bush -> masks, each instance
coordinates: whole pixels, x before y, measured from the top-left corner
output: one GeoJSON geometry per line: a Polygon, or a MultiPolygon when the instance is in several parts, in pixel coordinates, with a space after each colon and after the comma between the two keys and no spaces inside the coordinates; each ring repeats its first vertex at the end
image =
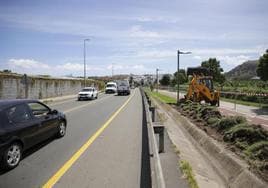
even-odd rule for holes
{"type": "Polygon", "coordinates": [[[232,127],[238,124],[245,123],[246,121],[246,119],[244,117],[240,116],[230,116],[232,117],[227,117],[223,118],[217,123],[216,127],[219,132],[226,130],[227,130],[232,127]]]}
{"type": "Polygon", "coordinates": [[[251,158],[255,159],[266,160],[267,162],[268,158],[268,141],[260,141],[262,142],[258,142],[248,147],[246,151],[245,150],[245,154],[249,156],[251,158]]]}
{"type": "Polygon", "coordinates": [[[212,117],[208,119],[207,122],[208,124],[213,126],[214,125],[218,123],[220,119],[213,117],[212,117]]]}
{"type": "Polygon", "coordinates": [[[263,129],[261,127],[257,127],[254,125],[249,125],[246,123],[241,123],[243,124],[239,124],[231,128],[227,131],[224,134],[224,138],[222,138],[226,141],[244,141],[250,144],[263,140],[267,140],[268,138],[267,132],[263,129]]]}

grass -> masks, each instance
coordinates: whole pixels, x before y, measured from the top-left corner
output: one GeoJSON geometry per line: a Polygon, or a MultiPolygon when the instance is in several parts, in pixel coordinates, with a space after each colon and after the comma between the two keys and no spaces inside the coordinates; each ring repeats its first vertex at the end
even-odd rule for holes
{"type": "Polygon", "coordinates": [[[176,104],[176,99],[173,98],[162,94],[158,92],[152,91],[148,89],[145,89],[145,92],[149,95],[159,100],[164,103],[169,104],[176,104]]]}
{"type": "Polygon", "coordinates": [[[227,102],[235,103],[235,100],[237,104],[239,104],[249,106],[259,107],[264,108],[268,108],[268,104],[262,104],[254,102],[245,101],[232,99],[221,97],[220,96],[220,100],[227,102]]]}
{"type": "Polygon", "coordinates": [[[192,169],[189,163],[190,162],[188,162],[184,160],[182,160],[179,165],[181,170],[182,170],[183,173],[186,177],[191,188],[198,188],[198,185],[194,177],[192,169]]]}

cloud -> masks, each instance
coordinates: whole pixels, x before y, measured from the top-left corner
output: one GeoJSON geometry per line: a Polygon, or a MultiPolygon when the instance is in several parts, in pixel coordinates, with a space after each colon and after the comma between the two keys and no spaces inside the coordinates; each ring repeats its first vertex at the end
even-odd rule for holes
{"type": "MultiPolygon", "coordinates": [[[[22,74],[27,73],[25,74],[36,75],[47,74],[53,76],[62,76],[66,75],[71,74],[75,76],[80,76],[84,74],[84,64],[67,62],[67,63],[52,65],[47,64],[31,59],[9,59],[7,65],[9,67],[5,67],[5,69],[10,69],[14,72],[20,73],[22,74]]],[[[133,73],[138,74],[145,71],[148,71],[144,65],[140,64],[133,64],[116,63],[118,64],[102,65],[87,65],[86,67],[87,75],[106,75],[113,69],[116,74],[131,73],[129,72],[133,73]]]]}
{"type": "Polygon", "coordinates": [[[202,55],[211,55],[209,56],[226,55],[243,54],[258,54],[265,51],[265,46],[263,45],[259,45],[261,46],[258,46],[250,48],[218,48],[208,49],[210,48],[191,49],[191,50],[193,54],[202,55]]]}
{"type": "Polygon", "coordinates": [[[49,69],[50,67],[49,65],[36,61],[32,59],[10,59],[8,62],[9,65],[13,68],[30,69],[49,69]]]}
{"type": "Polygon", "coordinates": [[[176,51],[170,50],[146,50],[144,51],[139,51],[136,55],[136,57],[140,58],[151,59],[163,59],[172,57],[176,57],[176,51]]]}
{"type": "Polygon", "coordinates": [[[138,25],[134,25],[136,26],[133,26],[130,28],[129,35],[132,37],[149,38],[159,38],[161,37],[159,33],[152,31],[145,30],[141,27],[143,26],[138,25]]]}
{"type": "Polygon", "coordinates": [[[108,71],[109,70],[113,70],[111,69],[116,70],[126,70],[128,72],[134,69],[135,70],[144,70],[147,68],[143,67],[145,66],[141,64],[131,65],[115,64],[111,64],[107,66],[108,71]]]}
{"type": "Polygon", "coordinates": [[[229,65],[235,66],[239,65],[244,62],[250,60],[251,58],[250,56],[240,55],[238,56],[218,56],[217,59],[218,59],[224,63],[228,64],[229,65]]]}
{"type": "Polygon", "coordinates": [[[71,71],[82,71],[84,70],[84,66],[83,64],[75,63],[64,63],[66,64],[58,65],[57,64],[56,69],[60,70],[71,71]]]}

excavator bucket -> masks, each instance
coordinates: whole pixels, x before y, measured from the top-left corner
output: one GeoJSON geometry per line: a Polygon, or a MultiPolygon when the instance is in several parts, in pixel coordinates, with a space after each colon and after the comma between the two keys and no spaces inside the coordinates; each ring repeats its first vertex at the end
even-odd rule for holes
{"type": "Polygon", "coordinates": [[[191,67],[187,69],[187,76],[195,74],[196,75],[201,75],[208,76],[209,74],[209,70],[207,68],[203,67],[191,67]]]}

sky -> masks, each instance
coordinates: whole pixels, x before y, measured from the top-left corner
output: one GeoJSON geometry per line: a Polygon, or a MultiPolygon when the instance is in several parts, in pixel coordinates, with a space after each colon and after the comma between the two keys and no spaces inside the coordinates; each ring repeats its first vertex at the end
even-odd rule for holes
{"type": "Polygon", "coordinates": [[[268,0],[149,0],[23,0],[0,0],[0,70],[7,69],[20,73],[35,75],[40,74],[48,74],[54,76],[63,76],[68,75],[83,76],[84,62],[84,39],[91,39],[85,42],[86,54],[87,76],[99,76],[115,74],[154,74],[158,67],[161,73],[174,73],[177,68],[177,50],[193,53],[186,55],[180,55],[180,68],[194,67],[211,57],[219,60],[222,68],[226,72],[245,61],[258,59],[268,48],[268,0]]]}

